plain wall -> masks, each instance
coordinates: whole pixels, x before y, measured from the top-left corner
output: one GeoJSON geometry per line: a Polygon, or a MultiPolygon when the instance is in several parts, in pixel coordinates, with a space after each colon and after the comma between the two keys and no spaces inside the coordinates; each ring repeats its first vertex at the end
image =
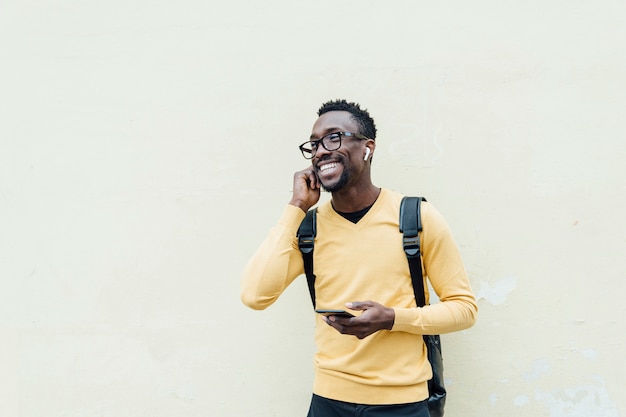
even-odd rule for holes
{"type": "Polygon", "coordinates": [[[625,307],[626,273],[626,58],[626,2],[614,1],[287,1],[10,1],[0,2],[0,415],[27,417],[305,416],[311,391],[314,319],[303,278],[299,280],[266,312],[248,310],[239,302],[240,274],[247,260],[277,220],[290,197],[293,172],[307,166],[296,147],[309,137],[317,108],[328,99],[345,98],[359,102],[373,114],[379,130],[373,173],[375,184],[407,194],[426,196],[446,217],[457,240],[479,302],[479,321],[472,329],[442,337],[449,395],[447,416],[536,416],[615,417],[626,414],[625,307]]]}

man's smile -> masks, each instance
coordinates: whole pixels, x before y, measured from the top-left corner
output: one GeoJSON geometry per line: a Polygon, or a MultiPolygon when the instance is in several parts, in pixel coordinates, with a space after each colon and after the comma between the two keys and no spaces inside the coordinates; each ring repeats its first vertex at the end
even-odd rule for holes
{"type": "Polygon", "coordinates": [[[323,172],[334,169],[335,168],[339,166],[339,163],[335,162],[326,162],[319,164],[318,167],[319,172],[323,172]]]}

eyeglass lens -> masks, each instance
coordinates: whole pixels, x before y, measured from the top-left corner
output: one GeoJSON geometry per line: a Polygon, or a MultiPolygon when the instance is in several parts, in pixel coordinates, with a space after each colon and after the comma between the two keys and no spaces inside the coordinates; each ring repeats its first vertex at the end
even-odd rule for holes
{"type": "Polygon", "coordinates": [[[323,137],[319,140],[308,141],[302,145],[302,149],[308,152],[312,155],[316,152],[318,147],[320,143],[326,150],[331,151],[337,150],[341,145],[341,134],[337,133],[332,133],[323,137]]]}

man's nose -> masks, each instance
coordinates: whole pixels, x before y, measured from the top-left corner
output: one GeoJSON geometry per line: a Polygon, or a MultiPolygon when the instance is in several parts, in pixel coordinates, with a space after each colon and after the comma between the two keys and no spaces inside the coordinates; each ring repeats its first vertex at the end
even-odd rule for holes
{"type": "Polygon", "coordinates": [[[315,157],[319,159],[320,158],[331,153],[333,151],[329,151],[320,143],[316,150],[315,157]]]}

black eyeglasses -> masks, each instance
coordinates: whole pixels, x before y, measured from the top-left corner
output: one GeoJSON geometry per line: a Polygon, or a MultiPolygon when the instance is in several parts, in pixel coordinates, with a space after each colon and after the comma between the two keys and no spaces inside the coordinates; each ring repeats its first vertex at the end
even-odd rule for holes
{"type": "Polygon", "coordinates": [[[361,134],[348,132],[334,132],[324,136],[320,139],[307,141],[299,146],[299,148],[305,159],[312,159],[315,155],[320,143],[326,151],[333,151],[339,149],[342,143],[342,137],[354,137],[361,140],[369,140],[369,138],[361,134]]]}

